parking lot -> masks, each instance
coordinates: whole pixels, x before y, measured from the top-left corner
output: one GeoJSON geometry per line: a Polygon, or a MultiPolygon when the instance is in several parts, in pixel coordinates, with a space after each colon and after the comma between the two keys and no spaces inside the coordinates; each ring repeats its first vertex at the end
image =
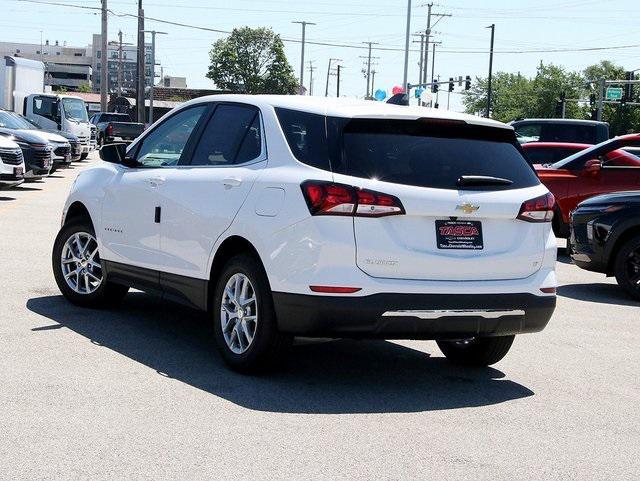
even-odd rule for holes
{"type": "Polygon", "coordinates": [[[508,356],[492,368],[469,370],[446,363],[434,342],[298,341],[286,369],[265,377],[248,377],[229,372],[215,349],[205,315],[139,292],[131,292],[118,310],[94,311],[77,308],[62,299],[52,276],[50,254],[64,199],[76,175],[96,160],[91,157],[43,181],[0,192],[0,434],[2,479],[317,479],[560,479],[638,479],[640,435],[640,349],[640,304],[625,296],[612,279],[576,268],[560,249],[558,267],[558,306],[548,328],[540,334],[518,336],[508,356]]]}

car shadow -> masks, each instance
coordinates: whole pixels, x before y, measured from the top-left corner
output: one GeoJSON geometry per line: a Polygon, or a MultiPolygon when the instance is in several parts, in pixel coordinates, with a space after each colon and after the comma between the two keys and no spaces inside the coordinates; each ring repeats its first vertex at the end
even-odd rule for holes
{"type": "MultiPolygon", "coordinates": [[[[18,191],[40,191],[43,189],[39,188],[31,187],[24,186],[24,184],[21,185],[13,188],[13,190],[18,191]]],[[[37,182],[39,183],[32,182],[29,184],[34,185],[38,185],[45,184],[42,182],[37,182]]]]}
{"type": "Polygon", "coordinates": [[[0,196],[0,201],[10,201],[17,200],[13,197],[0,196]]]}
{"type": "Polygon", "coordinates": [[[616,284],[602,283],[587,283],[583,284],[570,284],[557,287],[557,295],[577,300],[600,303],[630,306],[640,306],[640,301],[635,301],[626,294],[623,289],[616,284]]]}
{"type": "Polygon", "coordinates": [[[566,248],[563,248],[559,247],[557,253],[557,262],[559,262],[565,264],[573,264],[573,262],[571,258],[568,254],[566,248]]]}
{"type": "Polygon", "coordinates": [[[454,366],[441,357],[431,358],[429,354],[386,341],[362,341],[340,340],[297,344],[292,348],[287,365],[280,370],[263,376],[249,377],[230,371],[217,353],[206,315],[140,292],[130,292],[120,308],[112,310],[90,310],[73,306],[61,296],[36,297],[28,300],[27,308],[57,323],[32,329],[34,335],[42,335],[60,328],[67,328],[85,337],[95,344],[115,351],[149,367],[161,375],[187,384],[247,408],[261,411],[291,413],[322,413],[329,414],[352,413],[415,412],[486,406],[534,395],[530,389],[505,378],[502,372],[493,368],[470,369],[454,366]]]}

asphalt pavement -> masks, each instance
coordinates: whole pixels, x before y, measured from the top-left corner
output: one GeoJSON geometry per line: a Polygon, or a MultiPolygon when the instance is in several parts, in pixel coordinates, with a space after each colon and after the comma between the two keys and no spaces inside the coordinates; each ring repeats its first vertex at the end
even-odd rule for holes
{"type": "Polygon", "coordinates": [[[117,310],[93,311],[72,306],[61,297],[52,276],[50,254],[64,199],[77,173],[97,161],[89,159],[39,182],[0,192],[0,480],[54,480],[353,479],[514,480],[519,479],[640,480],[640,304],[626,297],[613,280],[578,269],[562,254],[558,264],[558,308],[545,332],[517,337],[509,355],[492,368],[468,370],[447,364],[434,342],[335,341],[297,343],[286,368],[270,376],[248,377],[229,372],[215,350],[206,315],[133,291],[117,310]]]}

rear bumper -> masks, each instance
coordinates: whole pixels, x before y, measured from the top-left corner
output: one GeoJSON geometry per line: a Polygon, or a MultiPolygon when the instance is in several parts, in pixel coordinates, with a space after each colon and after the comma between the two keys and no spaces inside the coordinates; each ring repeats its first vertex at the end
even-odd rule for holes
{"type": "Polygon", "coordinates": [[[526,293],[518,294],[377,294],[359,297],[320,296],[274,292],[273,296],[279,329],[284,332],[303,336],[403,339],[448,339],[499,336],[543,331],[552,316],[556,303],[556,296],[538,296],[526,293]]]}

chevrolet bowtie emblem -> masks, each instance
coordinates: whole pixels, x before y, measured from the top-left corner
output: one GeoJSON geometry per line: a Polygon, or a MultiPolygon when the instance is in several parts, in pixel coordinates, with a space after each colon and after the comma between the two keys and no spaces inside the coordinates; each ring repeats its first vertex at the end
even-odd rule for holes
{"type": "Polygon", "coordinates": [[[470,214],[478,210],[480,207],[467,202],[461,205],[456,205],[456,210],[460,210],[467,214],[470,214]]]}

